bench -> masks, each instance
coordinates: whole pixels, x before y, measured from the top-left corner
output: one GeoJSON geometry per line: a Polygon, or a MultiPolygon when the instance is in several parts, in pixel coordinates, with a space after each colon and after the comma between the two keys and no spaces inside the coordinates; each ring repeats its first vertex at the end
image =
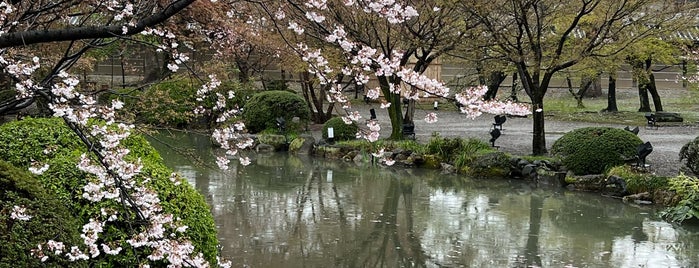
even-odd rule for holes
{"type": "Polygon", "coordinates": [[[669,112],[662,112],[650,113],[650,112],[645,114],[645,118],[647,119],[647,128],[651,128],[655,127],[656,129],[660,126],[658,123],[663,123],[672,122],[679,123],[683,122],[683,119],[679,113],[669,112]]]}

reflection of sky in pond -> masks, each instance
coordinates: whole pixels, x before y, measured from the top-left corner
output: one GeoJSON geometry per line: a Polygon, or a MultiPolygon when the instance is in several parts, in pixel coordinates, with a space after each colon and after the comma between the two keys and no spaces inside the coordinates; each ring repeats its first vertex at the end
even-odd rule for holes
{"type": "Polygon", "coordinates": [[[525,267],[532,264],[546,267],[696,267],[699,259],[697,248],[699,232],[675,227],[658,219],[655,208],[635,208],[615,200],[588,194],[536,189],[519,182],[485,181],[471,181],[459,188],[434,188],[426,184],[432,173],[356,166],[329,161],[287,159],[284,154],[268,156],[247,167],[232,166],[232,170],[222,171],[179,163],[172,166],[204,195],[212,207],[225,257],[231,258],[237,267],[375,267],[378,262],[384,267],[418,266],[431,267],[525,267]],[[539,256],[538,263],[525,256],[539,256]],[[328,170],[333,170],[331,180],[328,170]]]}

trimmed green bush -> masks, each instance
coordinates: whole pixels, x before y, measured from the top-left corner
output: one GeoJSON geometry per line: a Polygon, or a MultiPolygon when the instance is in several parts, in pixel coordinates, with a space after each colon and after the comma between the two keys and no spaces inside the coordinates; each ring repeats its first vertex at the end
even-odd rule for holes
{"type": "Polygon", "coordinates": [[[265,91],[253,95],[244,107],[242,118],[246,125],[247,130],[252,133],[257,133],[267,129],[277,130],[276,119],[280,117],[285,119],[286,125],[286,132],[292,132],[297,131],[306,125],[310,118],[310,111],[304,99],[297,94],[286,91],[265,91]],[[299,117],[300,121],[298,125],[294,125],[291,120],[295,117],[299,117]]]}
{"type": "MultiPolygon", "coordinates": [[[[74,133],[64,125],[61,119],[36,119],[28,118],[21,121],[12,122],[0,126],[0,158],[19,168],[27,169],[33,161],[50,165],[49,169],[37,177],[43,187],[69,209],[80,222],[80,226],[99,213],[99,206],[81,197],[83,187],[91,177],[77,169],[76,165],[81,154],[87,150],[74,133]]],[[[190,239],[197,250],[201,251],[207,260],[214,263],[218,253],[217,246],[216,228],[210,210],[203,197],[181,177],[176,178],[181,182],[177,185],[169,179],[172,171],[165,166],[159,154],[142,136],[133,135],[124,142],[131,151],[128,157],[141,159],[143,168],[137,180],[150,179],[148,185],[158,193],[164,213],[170,213],[176,218],[181,218],[183,224],[190,226],[184,234],[190,239]]],[[[96,259],[91,260],[91,266],[112,267],[129,267],[138,266],[133,250],[124,250],[118,255],[110,255],[102,254],[96,259]]],[[[107,241],[119,240],[131,233],[122,212],[120,218],[103,231],[102,237],[107,241]]],[[[121,210],[121,204],[115,202],[105,205],[121,210]]],[[[150,252],[138,251],[139,258],[144,259],[150,252]]],[[[125,243],[122,248],[130,248],[125,243]]]]}
{"type": "Polygon", "coordinates": [[[356,140],[356,135],[358,131],[358,126],[354,122],[351,124],[346,124],[342,118],[338,117],[334,117],[327,121],[323,124],[322,135],[323,139],[328,139],[328,136],[327,132],[328,128],[333,128],[334,139],[337,141],[356,140]]]}
{"type": "Polygon", "coordinates": [[[557,140],[553,145],[551,149],[551,154],[562,157],[562,162],[566,167],[577,175],[600,174],[612,167],[624,164],[626,160],[631,159],[636,156],[637,145],[643,144],[641,140],[631,132],[621,129],[606,127],[588,127],[570,131],[557,140]]]}
{"type": "Polygon", "coordinates": [[[47,251],[46,253],[50,258],[42,263],[39,258],[31,255],[31,249],[37,249],[37,245],[45,243],[49,240],[59,241],[68,244],[77,244],[82,243],[79,235],[81,226],[76,218],[72,215],[70,210],[57,199],[44,189],[40,182],[29,171],[19,169],[0,159],[0,242],[0,267],[84,267],[85,264],[71,263],[63,257],[57,258],[47,251]],[[26,221],[10,218],[14,206],[24,207],[31,218],[26,221]]]}
{"type": "Polygon", "coordinates": [[[685,167],[691,171],[694,175],[699,175],[699,137],[696,137],[695,139],[689,142],[682,147],[679,154],[680,160],[684,162],[685,167]]]}

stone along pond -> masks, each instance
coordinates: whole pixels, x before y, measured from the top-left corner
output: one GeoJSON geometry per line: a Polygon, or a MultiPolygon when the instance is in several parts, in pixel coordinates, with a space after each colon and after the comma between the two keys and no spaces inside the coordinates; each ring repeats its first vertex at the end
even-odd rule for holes
{"type": "MultiPolygon", "coordinates": [[[[250,155],[253,163],[246,167],[232,165],[230,170],[222,171],[210,164],[204,167],[195,164],[159,141],[151,141],[171,167],[183,175],[204,195],[211,206],[217,225],[223,256],[234,261],[234,267],[545,267],[699,267],[699,225],[674,226],[660,219],[657,207],[639,207],[594,194],[533,185],[523,181],[466,179],[429,170],[363,166],[336,161],[292,156],[282,153],[250,155]]],[[[188,134],[173,136],[159,135],[156,139],[185,148],[195,148],[192,152],[205,163],[213,163],[208,137],[188,134]]]]}

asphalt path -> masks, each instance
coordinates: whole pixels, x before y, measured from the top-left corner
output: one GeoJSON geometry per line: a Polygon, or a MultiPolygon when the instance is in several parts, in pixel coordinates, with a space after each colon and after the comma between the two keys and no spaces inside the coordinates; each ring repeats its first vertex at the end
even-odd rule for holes
{"type": "MultiPolygon", "coordinates": [[[[664,176],[673,176],[678,174],[682,164],[679,160],[679,152],[683,145],[697,137],[699,133],[697,124],[672,125],[668,124],[655,128],[649,128],[645,125],[638,126],[640,130],[638,135],[641,140],[650,142],[653,146],[653,152],[646,158],[652,172],[664,176]]],[[[494,115],[485,114],[475,119],[470,119],[456,111],[449,111],[417,110],[415,114],[415,125],[416,139],[420,142],[426,143],[432,135],[437,133],[443,137],[464,137],[481,139],[487,142],[491,137],[489,132],[494,122],[494,115]],[[439,119],[434,123],[428,123],[423,120],[427,112],[436,112],[439,119]]],[[[517,155],[529,155],[532,151],[532,118],[508,117],[502,128],[501,135],[494,144],[502,151],[517,155]]],[[[601,124],[581,122],[560,121],[553,117],[545,117],[545,132],[547,149],[550,149],[552,144],[565,133],[578,128],[593,126],[603,126],[621,128],[628,126],[632,128],[637,127],[633,125],[601,124]]],[[[353,105],[353,109],[360,111],[364,117],[369,118],[369,109],[374,108],[382,128],[381,133],[382,138],[390,137],[390,121],[387,113],[376,105],[362,105],[353,105]]]]}

